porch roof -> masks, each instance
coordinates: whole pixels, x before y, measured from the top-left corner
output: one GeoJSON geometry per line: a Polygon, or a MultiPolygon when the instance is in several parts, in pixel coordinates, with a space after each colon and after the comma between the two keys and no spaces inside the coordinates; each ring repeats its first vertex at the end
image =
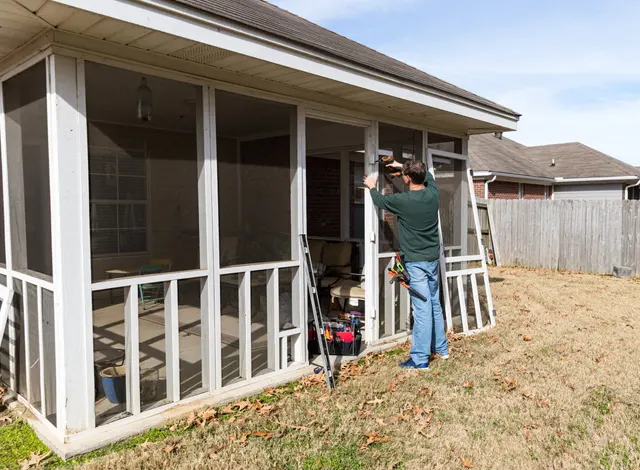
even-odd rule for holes
{"type": "Polygon", "coordinates": [[[7,70],[13,52],[48,31],[55,31],[55,39],[73,48],[89,50],[110,44],[139,54],[144,51],[178,60],[187,67],[186,62],[198,65],[203,76],[221,74],[223,80],[311,101],[359,111],[382,120],[383,117],[453,134],[475,134],[516,129],[519,116],[514,111],[438,79],[421,71],[332,32],[261,0],[0,0],[0,60],[0,68],[7,70]]]}
{"type": "Polygon", "coordinates": [[[449,93],[456,97],[463,98],[518,117],[521,115],[508,108],[448,83],[422,71],[318,25],[263,0],[236,0],[232,2],[228,0],[171,0],[172,2],[186,5],[239,23],[261,31],[269,33],[314,49],[324,54],[331,55],[371,69],[377,72],[417,84],[449,93]]]}

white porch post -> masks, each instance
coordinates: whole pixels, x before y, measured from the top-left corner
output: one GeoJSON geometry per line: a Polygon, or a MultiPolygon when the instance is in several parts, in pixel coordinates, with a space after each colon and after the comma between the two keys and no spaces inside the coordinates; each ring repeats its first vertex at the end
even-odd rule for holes
{"type": "MultiPolygon", "coordinates": [[[[379,298],[379,271],[378,248],[378,233],[379,227],[378,214],[371,198],[368,194],[365,200],[365,226],[364,230],[365,236],[365,267],[364,271],[365,279],[365,334],[364,339],[367,344],[379,339],[379,322],[378,317],[381,313],[378,308],[379,298]]],[[[378,157],[378,122],[374,121],[365,131],[365,159],[364,166],[366,174],[378,175],[378,165],[375,163],[378,157]]]]}
{"type": "MultiPolygon", "coordinates": [[[[307,346],[307,311],[308,303],[304,264],[300,241],[300,234],[307,233],[306,162],[306,112],[303,106],[299,105],[291,112],[290,125],[290,163],[292,180],[291,193],[291,236],[292,259],[299,262],[297,273],[292,281],[292,319],[295,325],[296,321],[295,316],[297,311],[298,318],[297,322],[301,332],[299,335],[292,337],[292,358],[294,363],[304,363],[308,361],[307,346]]],[[[287,356],[281,354],[282,364],[286,364],[287,356]]],[[[283,337],[282,341],[286,343],[287,339],[283,337]]]]}
{"type": "Polygon", "coordinates": [[[57,55],[48,57],[49,75],[48,106],[52,244],[57,385],[57,426],[63,432],[70,433],[95,426],[91,298],[90,289],[91,278],[89,220],[88,157],[84,67],[84,61],[57,55]]]}

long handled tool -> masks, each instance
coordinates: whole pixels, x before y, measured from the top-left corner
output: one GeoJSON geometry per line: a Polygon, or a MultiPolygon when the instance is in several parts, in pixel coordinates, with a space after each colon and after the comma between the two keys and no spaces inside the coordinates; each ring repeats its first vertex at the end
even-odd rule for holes
{"type": "MultiPolygon", "coordinates": [[[[312,262],[307,237],[305,233],[300,235],[302,251],[304,255],[307,274],[307,283],[309,294],[311,299],[314,321],[319,348],[324,364],[325,375],[327,386],[330,391],[335,388],[335,380],[333,375],[328,347],[321,320],[321,307],[314,275],[312,262]]],[[[318,373],[317,368],[314,372],[318,373]]]]}
{"type": "Polygon", "coordinates": [[[406,271],[403,263],[400,254],[396,254],[394,265],[388,269],[388,273],[391,278],[390,283],[396,282],[404,287],[414,296],[421,300],[426,302],[427,298],[417,291],[410,286],[410,276],[406,271]]]}

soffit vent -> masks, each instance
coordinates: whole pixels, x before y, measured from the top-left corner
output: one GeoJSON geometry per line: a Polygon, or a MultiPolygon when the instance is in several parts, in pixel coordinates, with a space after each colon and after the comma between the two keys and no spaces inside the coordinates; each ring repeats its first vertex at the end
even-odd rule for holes
{"type": "Polygon", "coordinates": [[[171,54],[171,56],[186,60],[203,64],[210,64],[235,54],[230,51],[211,46],[198,44],[181,50],[171,54]]]}

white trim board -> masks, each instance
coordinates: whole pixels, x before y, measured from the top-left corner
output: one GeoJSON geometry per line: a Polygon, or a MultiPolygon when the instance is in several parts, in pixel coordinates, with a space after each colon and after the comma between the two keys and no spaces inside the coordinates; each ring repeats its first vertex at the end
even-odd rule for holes
{"type": "Polygon", "coordinates": [[[270,62],[279,65],[355,86],[368,90],[484,122],[511,130],[517,129],[517,120],[505,113],[426,88],[421,88],[370,72],[348,63],[330,59],[277,39],[214,17],[205,13],[194,12],[183,7],[154,0],[139,0],[135,3],[124,0],[56,0],[62,4],[91,12],[194,41],[270,62]]]}

